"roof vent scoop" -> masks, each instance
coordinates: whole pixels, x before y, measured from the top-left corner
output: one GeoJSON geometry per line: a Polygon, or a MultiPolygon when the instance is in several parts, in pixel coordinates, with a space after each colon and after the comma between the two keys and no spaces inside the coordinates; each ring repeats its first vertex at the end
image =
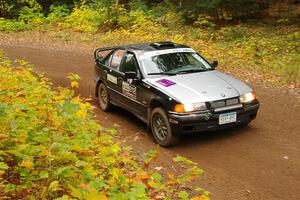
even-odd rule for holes
{"type": "Polygon", "coordinates": [[[155,48],[157,49],[166,48],[175,47],[175,44],[173,42],[167,41],[165,42],[159,42],[151,43],[150,45],[155,48]]]}

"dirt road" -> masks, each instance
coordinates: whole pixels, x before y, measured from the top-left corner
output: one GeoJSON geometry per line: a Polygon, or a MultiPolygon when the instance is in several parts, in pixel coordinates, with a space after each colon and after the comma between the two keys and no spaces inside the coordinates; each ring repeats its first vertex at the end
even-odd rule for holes
{"type": "MultiPolygon", "coordinates": [[[[182,140],[180,144],[172,148],[160,150],[162,165],[167,166],[172,156],[179,154],[186,156],[199,163],[200,167],[206,170],[200,185],[212,193],[212,199],[226,199],[243,200],[254,199],[275,200],[279,199],[286,200],[293,200],[300,199],[300,100],[299,95],[291,93],[285,90],[257,83],[253,85],[257,92],[261,105],[258,118],[245,128],[239,128],[225,131],[186,136],[182,140]]],[[[68,85],[68,81],[65,77],[69,72],[78,73],[82,77],[81,86],[78,92],[83,96],[93,96],[94,91],[92,51],[80,52],[62,48],[52,48],[23,46],[19,44],[2,45],[0,46],[11,59],[25,59],[36,65],[39,72],[44,72],[55,84],[64,86],[68,85]]],[[[103,126],[110,127],[118,123],[120,131],[136,151],[144,152],[156,146],[151,136],[147,134],[145,125],[131,114],[121,109],[115,109],[109,114],[96,109],[97,119],[103,126]]]]}

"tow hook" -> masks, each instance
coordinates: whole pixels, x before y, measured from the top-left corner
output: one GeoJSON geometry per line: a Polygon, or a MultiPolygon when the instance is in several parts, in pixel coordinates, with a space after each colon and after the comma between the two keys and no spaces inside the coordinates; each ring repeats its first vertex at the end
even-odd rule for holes
{"type": "Polygon", "coordinates": [[[178,124],[178,121],[173,119],[169,118],[169,122],[174,124],[178,124]]]}
{"type": "Polygon", "coordinates": [[[204,116],[205,121],[206,120],[209,120],[211,115],[212,114],[206,113],[204,116]]]}

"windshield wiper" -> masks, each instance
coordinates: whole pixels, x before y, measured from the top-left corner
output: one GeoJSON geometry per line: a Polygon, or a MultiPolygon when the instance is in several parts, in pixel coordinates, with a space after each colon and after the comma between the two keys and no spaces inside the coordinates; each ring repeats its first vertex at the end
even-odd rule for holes
{"type": "Polygon", "coordinates": [[[180,74],[190,73],[201,72],[210,70],[208,69],[190,69],[188,70],[184,70],[177,72],[162,72],[150,73],[147,75],[171,75],[169,76],[180,74]]]}
{"type": "Polygon", "coordinates": [[[190,69],[188,70],[184,70],[177,72],[177,74],[192,73],[201,72],[210,70],[208,69],[190,69]]]}
{"type": "Polygon", "coordinates": [[[173,75],[176,75],[176,73],[166,72],[157,72],[155,73],[149,73],[146,75],[171,75],[169,76],[173,75]]]}

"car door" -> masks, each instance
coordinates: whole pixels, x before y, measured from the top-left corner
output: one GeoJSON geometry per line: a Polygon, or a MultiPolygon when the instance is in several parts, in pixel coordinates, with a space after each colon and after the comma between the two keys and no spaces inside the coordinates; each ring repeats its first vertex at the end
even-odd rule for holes
{"type": "Polygon", "coordinates": [[[123,107],[124,101],[121,94],[122,94],[122,83],[123,79],[122,77],[122,73],[119,71],[122,60],[124,58],[126,50],[119,49],[114,51],[106,72],[106,85],[108,89],[110,100],[113,104],[119,105],[123,107]]]}
{"type": "Polygon", "coordinates": [[[119,79],[122,80],[122,92],[123,100],[126,105],[127,109],[129,110],[138,117],[144,121],[147,117],[147,106],[140,101],[140,97],[143,90],[141,86],[141,73],[139,69],[138,63],[135,56],[132,52],[127,51],[121,63],[120,67],[120,71],[121,73],[119,79]],[[130,79],[126,79],[125,74],[127,72],[135,72],[136,74],[136,78],[130,79]]]}

